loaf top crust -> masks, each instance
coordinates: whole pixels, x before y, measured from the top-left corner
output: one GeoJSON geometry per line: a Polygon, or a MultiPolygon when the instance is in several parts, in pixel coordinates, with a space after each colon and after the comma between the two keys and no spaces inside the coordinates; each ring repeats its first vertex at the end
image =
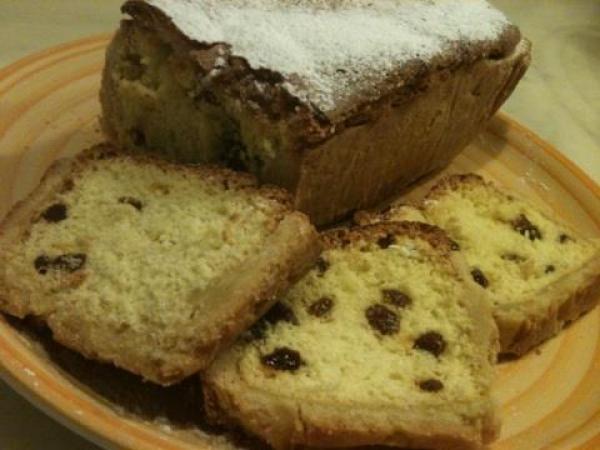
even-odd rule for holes
{"type": "Polygon", "coordinates": [[[383,0],[375,2],[363,0],[326,1],[322,0],[193,0],[181,1],[159,0],[128,0],[122,10],[141,21],[156,20],[199,48],[218,48],[220,54],[211,68],[216,76],[234,57],[251,72],[266,74],[302,103],[310,105],[333,121],[351,115],[355,107],[381,98],[431,71],[467,63],[483,58],[500,58],[509,54],[520,40],[520,33],[501,13],[483,0],[383,0]]]}

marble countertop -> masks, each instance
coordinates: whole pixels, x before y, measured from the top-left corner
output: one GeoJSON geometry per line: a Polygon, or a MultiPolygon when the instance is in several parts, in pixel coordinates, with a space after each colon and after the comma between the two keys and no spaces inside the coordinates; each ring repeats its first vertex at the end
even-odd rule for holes
{"type": "MultiPolygon", "coordinates": [[[[600,3],[596,0],[574,0],[567,2],[560,0],[492,0],[500,9],[504,10],[534,44],[533,64],[516,91],[502,109],[558,148],[600,184],[600,66],[600,3]]],[[[30,53],[70,40],[115,29],[119,21],[121,0],[26,0],[2,0],[0,7],[0,68],[30,53]]],[[[98,448],[55,422],[33,407],[7,386],[0,381],[0,449],[7,450],[43,449],[48,450],[92,450],[98,448]]]]}

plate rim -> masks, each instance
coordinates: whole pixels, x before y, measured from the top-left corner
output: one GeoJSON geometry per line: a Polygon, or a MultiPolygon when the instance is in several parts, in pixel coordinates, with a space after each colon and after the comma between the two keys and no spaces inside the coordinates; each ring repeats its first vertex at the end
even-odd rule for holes
{"type": "MultiPolygon", "coordinates": [[[[0,315],[0,330],[5,330],[0,335],[0,378],[31,404],[62,425],[90,441],[104,448],[153,449],[163,433],[132,422],[126,417],[118,417],[119,422],[127,421],[129,430],[125,433],[111,433],[111,425],[108,416],[101,420],[94,420],[94,416],[88,415],[82,416],[77,414],[75,409],[66,410],[60,401],[62,385],[52,383],[52,379],[60,379],[61,383],[68,383],[74,388],[87,406],[91,406],[106,415],[119,414],[75,384],[68,378],[59,373],[55,374],[49,373],[40,357],[27,347],[20,333],[8,323],[4,315],[0,315]],[[32,366],[31,362],[41,376],[31,376],[27,368],[32,366]],[[137,429],[141,434],[130,432],[137,429]]],[[[517,137],[532,145],[535,150],[541,152],[573,175],[595,199],[600,202],[600,186],[580,167],[566,155],[536,133],[506,113],[499,110],[482,130],[510,143],[519,153],[535,163],[521,143],[517,141],[517,137]]],[[[0,69],[0,82],[27,66],[41,59],[50,57],[83,45],[87,46],[109,42],[114,32],[92,35],[46,48],[18,59],[0,69]]],[[[180,438],[174,446],[164,446],[172,449],[202,448],[201,444],[189,445],[180,438]]],[[[590,214],[590,218],[600,227],[600,215],[590,214]]],[[[552,168],[544,167],[545,171],[552,174],[552,168]]],[[[207,441],[205,448],[212,447],[207,441]]]]}

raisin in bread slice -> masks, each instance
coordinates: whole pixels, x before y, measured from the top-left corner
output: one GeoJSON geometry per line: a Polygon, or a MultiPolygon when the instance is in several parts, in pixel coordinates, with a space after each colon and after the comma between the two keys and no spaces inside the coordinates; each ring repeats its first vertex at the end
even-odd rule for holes
{"type": "Polygon", "coordinates": [[[488,306],[482,298],[483,290],[473,282],[459,253],[451,250],[451,243],[440,229],[424,224],[404,222],[330,231],[323,236],[325,250],[315,267],[291,289],[286,297],[229,350],[219,356],[203,377],[206,407],[212,420],[240,425],[278,449],[301,445],[320,447],[358,446],[379,444],[423,448],[476,448],[496,436],[497,428],[490,392],[497,341],[497,332],[488,306]]]}
{"type": "Polygon", "coordinates": [[[381,214],[363,213],[355,215],[359,223],[374,223],[384,220],[401,220],[408,214],[422,214],[425,221],[443,227],[460,247],[469,265],[473,278],[488,292],[500,333],[501,351],[506,354],[521,355],[558,332],[567,324],[594,307],[600,298],[600,240],[588,239],[529,203],[499,189],[476,174],[449,176],[434,186],[419,209],[402,205],[394,206],[381,214]]]}
{"type": "Polygon", "coordinates": [[[157,383],[170,384],[206,367],[217,352],[260,317],[291,283],[312,266],[319,253],[319,237],[304,215],[291,210],[286,193],[275,188],[257,188],[252,177],[221,169],[178,165],[117,153],[109,146],[99,146],[74,159],[58,161],[48,172],[32,195],[14,208],[0,228],[0,309],[18,317],[35,316],[47,323],[57,341],[91,358],[108,361],[157,383]]]}

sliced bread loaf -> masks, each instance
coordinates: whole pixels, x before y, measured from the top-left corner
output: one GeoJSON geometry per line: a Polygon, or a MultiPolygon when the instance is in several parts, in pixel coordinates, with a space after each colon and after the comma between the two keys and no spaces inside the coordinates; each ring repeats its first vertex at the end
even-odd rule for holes
{"type": "Polygon", "coordinates": [[[488,292],[500,333],[501,351],[508,354],[520,355],[558,332],[567,324],[595,306],[600,299],[600,241],[585,238],[574,230],[529,203],[501,190],[476,174],[449,176],[434,186],[419,209],[402,205],[394,206],[380,214],[362,212],[356,215],[357,222],[365,224],[389,220],[402,220],[408,214],[422,214],[425,222],[441,226],[460,247],[469,265],[473,278],[488,292]]]}
{"type": "Polygon", "coordinates": [[[127,0],[121,9],[127,14],[108,49],[101,88],[102,124],[108,137],[128,149],[152,149],[178,161],[217,162],[250,170],[264,182],[274,183],[292,191],[296,208],[309,214],[314,223],[325,226],[347,215],[349,211],[370,207],[421,176],[445,166],[473,139],[508,97],[529,66],[531,45],[502,13],[483,0],[422,0],[400,1],[329,0],[127,0]]]}
{"type": "Polygon", "coordinates": [[[473,282],[460,257],[442,231],[426,224],[403,222],[327,232],[323,238],[325,250],[315,267],[289,291],[288,295],[230,349],[219,356],[203,377],[206,406],[211,419],[240,425],[278,449],[304,445],[318,447],[366,446],[376,444],[423,448],[477,448],[494,437],[497,431],[490,391],[493,370],[491,363],[497,350],[497,331],[480,287],[473,282]]]}
{"type": "Polygon", "coordinates": [[[260,317],[283,292],[314,263],[319,251],[318,236],[304,215],[291,211],[287,195],[277,188],[256,188],[252,177],[221,169],[176,165],[117,153],[109,146],[99,146],[74,159],[58,161],[48,172],[37,189],[11,212],[0,228],[0,309],[18,317],[37,316],[48,324],[56,340],[92,358],[107,361],[161,384],[173,383],[207,366],[217,352],[260,317]]]}

